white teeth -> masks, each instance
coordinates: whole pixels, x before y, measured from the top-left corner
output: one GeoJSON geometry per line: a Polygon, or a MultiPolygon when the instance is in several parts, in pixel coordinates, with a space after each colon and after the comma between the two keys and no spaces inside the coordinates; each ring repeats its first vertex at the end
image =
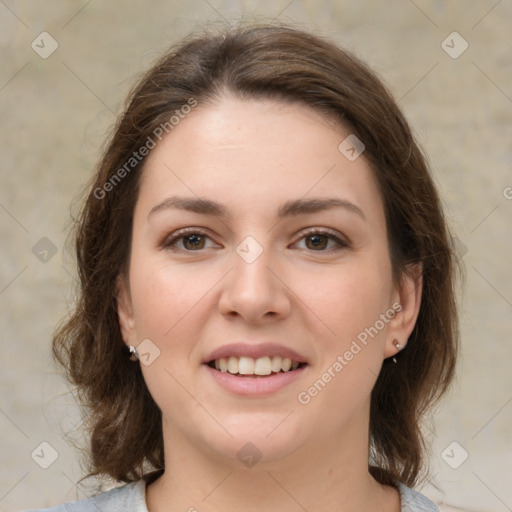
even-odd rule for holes
{"type": "Polygon", "coordinates": [[[256,360],[254,366],[254,374],[259,375],[269,375],[272,373],[271,362],[270,357],[262,357],[257,359],[256,360]]]}
{"type": "Polygon", "coordinates": [[[214,360],[215,369],[222,372],[228,372],[232,374],[251,375],[269,375],[273,373],[285,372],[296,369],[300,366],[299,362],[293,361],[289,358],[282,358],[279,356],[266,356],[255,359],[254,358],[242,356],[242,357],[231,356],[228,358],[225,357],[214,360]]]}
{"type": "Polygon", "coordinates": [[[227,371],[232,374],[234,374],[238,373],[238,358],[233,356],[230,356],[228,360],[228,367],[227,371]]]}
{"type": "MultiPolygon", "coordinates": [[[[227,372],[228,370],[228,359],[226,358],[220,358],[218,361],[219,361],[220,371],[223,372],[227,372]]],[[[215,363],[217,363],[217,361],[216,359],[215,363]]]]}
{"type": "Polygon", "coordinates": [[[281,369],[281,362],[282,360],[280,356],[274,356],[273,358],[272,356],[271,367],[273,372],[279,372],[281,369]]]}
{"type": "Polygon", "coordinates": [[[254,359],[249,357],[241,357],[239,358],[238,367],[238,373],[242,374],[243,375],[250,375],[256,373],[254,372],[255,364],[254,359]]]}

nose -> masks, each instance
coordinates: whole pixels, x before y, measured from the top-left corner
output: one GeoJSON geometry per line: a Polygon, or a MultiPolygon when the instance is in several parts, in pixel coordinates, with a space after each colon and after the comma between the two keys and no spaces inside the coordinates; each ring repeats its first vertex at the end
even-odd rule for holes
{"type": "Polygon", "coordinates": [[[232,260],[233,268],[222,282],[223,284],[218,306],[221,313],[228,317],[239,317],[252,324],[264,323],[284,318],[290,313],[291,305],[291,291],[280,275],[276,259],[272,257],[270,249],[266,249],[262,251],[256,259],[248,258],[241,252],[234,251],[232,260]]]}

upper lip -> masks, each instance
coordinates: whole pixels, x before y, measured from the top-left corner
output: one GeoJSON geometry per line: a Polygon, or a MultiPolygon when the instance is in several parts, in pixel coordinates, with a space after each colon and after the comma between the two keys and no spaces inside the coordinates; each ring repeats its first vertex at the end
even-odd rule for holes
{"type": "Polygon", "coordinates": [[[214,360],[222,358],[227,358],[231,356],[240,357],[250,357],[255,359],[267,356],[279,356],[283,358],[288,358],[295,362],[306,363],[306,358],[294,350],[279,344],[266,342],[257,344],[241,343],[235,343],[224,345],[212,351],[206,358],[204,363],[208,363],[214,360]]]}

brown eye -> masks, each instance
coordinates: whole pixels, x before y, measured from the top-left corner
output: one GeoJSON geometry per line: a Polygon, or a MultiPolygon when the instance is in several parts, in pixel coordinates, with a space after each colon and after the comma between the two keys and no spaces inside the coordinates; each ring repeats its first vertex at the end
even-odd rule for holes
{"type": "Polygon", "coordinates": [[[205,237],[199,234],[193,234],[187,236],[181,237],[183,240],[183,246],[188,250],[204,249],[205,237]]]}
{"type": "Polygon", "coordinates": [[[298,247],[312,251],[329,253],[329,252],[343,249],[349,247],[349,244],[345,242],[338,236],[333,233],[326,231],[317,229],[304,233],[302,237],[299,241],[300,242],[304,241],[304,247],[298,247]]]}
{"type": "Polygon", "coordinates": [[[329,237],[325,235],[314,235],[306,237],[306,246],[310,249],[316,250],[321,249],[325,249],[327,246],[329,237]],[[310,244],[307,244],[309,240],[310,244]]]}
{"type": "Polygon", "coordinates": [[[198,252],[204,249],[210,248],[214,246],[213,242],[210,237],[201,231],[190,229],[184,229],[176,232],[162,242],[161,247],[170,250],[177,252],[198,252]],[[209,241],[211,245],[207,245],[209,241]]]}

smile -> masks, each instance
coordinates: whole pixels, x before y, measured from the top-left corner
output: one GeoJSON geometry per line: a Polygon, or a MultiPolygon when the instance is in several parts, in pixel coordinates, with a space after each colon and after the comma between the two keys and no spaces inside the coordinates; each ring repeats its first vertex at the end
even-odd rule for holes
{"type": "Polygon", "coordinates": [[[275,393],[298,379],[309,367],[310,361],[307,357],[290,347],[269,341],[257,343],[253,342],[239,342],[220,346],[208,354],[203,360],[203,367],[206,371],[210,379],[224,390],[236,395],[256,397],[275,393]]]}
{"type": "MultiPolygon", "coordinates": [[[[254,374],[244,375],[238,373],[234,374],[227,372],[223,372],[214,368],[209,365],[203,365],[212,381],[225,391],[231,394],[246,397],[260,397],[274,395],[288,386],[298,379],[307,369],[308,365],[304,364],[294,370],[274,372],[268,375],[258,375],[254,374]]],[[[287,401],[290,399],[288,392],[285,396],[287,401]]]]}
{"type": "Polygon", "coordinates": [[[242,356],[242,357],[231,356],[229,357],[222,357],[209,362],[208,366],[224,373],[228,373],[233,375],[248,376],[266,376],[283,372],[284,373],[296,370],[305,363],[294,361],[290,358],[284,358],[280,356],[266,356],[255,358],[242,356]]]}

